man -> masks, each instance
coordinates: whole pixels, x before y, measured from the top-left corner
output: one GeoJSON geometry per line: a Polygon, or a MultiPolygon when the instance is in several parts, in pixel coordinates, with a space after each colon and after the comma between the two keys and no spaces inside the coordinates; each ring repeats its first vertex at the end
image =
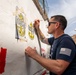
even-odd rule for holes
{"type": "Polygon", "coordinates": [[[44,67],[50,71],[50,75],[76,75],[76,50],[75,45],[73,41],[69,35],[65,34],[64,35],[64,31],[67,25],[67,21],[65,17],[61,15],[54,15],[56,16],[52,16],[49,21],[48,28],[48,33],[53,35],[54,36],[50,38],[46,38],[41,31],[39,27],[40,23],[40,21],[38,20],[35,21],[34,25],[37,30],[37,31],[42,42],[47,43],[45,44],[50,44],[52,47],[50,51],[52,52],[50,53],[51,55],[50,59],[47,59],[42,57],[37,53],[35,47],[33,50],[31,47],[27,47],[25,50],[25,54],[26,54],[35,60],[39,63],[44,67]]]}

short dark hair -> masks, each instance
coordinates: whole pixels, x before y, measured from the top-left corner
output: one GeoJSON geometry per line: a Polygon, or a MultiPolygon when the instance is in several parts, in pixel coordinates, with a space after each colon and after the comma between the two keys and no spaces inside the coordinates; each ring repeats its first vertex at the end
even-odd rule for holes
{"type": "Polygon", "coordinates": [[[67,27],[67,21],[65,17],[61,15],[55,15],[50,18],[55,18],[53,19],[57,21],[60,22],[61,25],[63,30],[67,27]]]}

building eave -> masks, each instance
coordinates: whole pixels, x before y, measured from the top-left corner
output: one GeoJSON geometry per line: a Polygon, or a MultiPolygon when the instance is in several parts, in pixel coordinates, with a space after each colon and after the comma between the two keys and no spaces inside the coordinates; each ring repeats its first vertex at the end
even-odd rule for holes
{"type": "Polygon", "coordinates": [[[36,6],[43,18],[43,19],[48,21],[49,20],[47,15],[45,11],[45,14],[41,7],[38,1],[39,0],[33,0],[33,2],[34,2],[36,6]]]}

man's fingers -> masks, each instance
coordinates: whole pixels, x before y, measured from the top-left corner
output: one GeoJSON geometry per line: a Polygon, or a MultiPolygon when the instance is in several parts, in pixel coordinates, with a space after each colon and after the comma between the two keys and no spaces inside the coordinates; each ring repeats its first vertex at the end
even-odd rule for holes
{"type": "Polygon", "coordinates": [[[36,20],[35,19],[34,24],[36,24],[40,23],[40,20],[36,20]]]}
{"type": "Polygon", "coordinates": [[[34,50],[36,50],[36,47],[34,47],[34,50]]]}

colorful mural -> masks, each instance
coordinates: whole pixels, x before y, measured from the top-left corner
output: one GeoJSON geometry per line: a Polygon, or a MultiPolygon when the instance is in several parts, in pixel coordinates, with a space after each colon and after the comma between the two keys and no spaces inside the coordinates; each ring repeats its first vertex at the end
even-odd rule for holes
{"type": "Polygon", "coordinates": [[[26,16],[22,8],[20,9],[19,10],[18,6],[16,6],[15,19],[15,24],[16,30],[16,34],[15,38],[18,40],[22,40],[26,41],[26,17],[25,19],[26,16]]]}

